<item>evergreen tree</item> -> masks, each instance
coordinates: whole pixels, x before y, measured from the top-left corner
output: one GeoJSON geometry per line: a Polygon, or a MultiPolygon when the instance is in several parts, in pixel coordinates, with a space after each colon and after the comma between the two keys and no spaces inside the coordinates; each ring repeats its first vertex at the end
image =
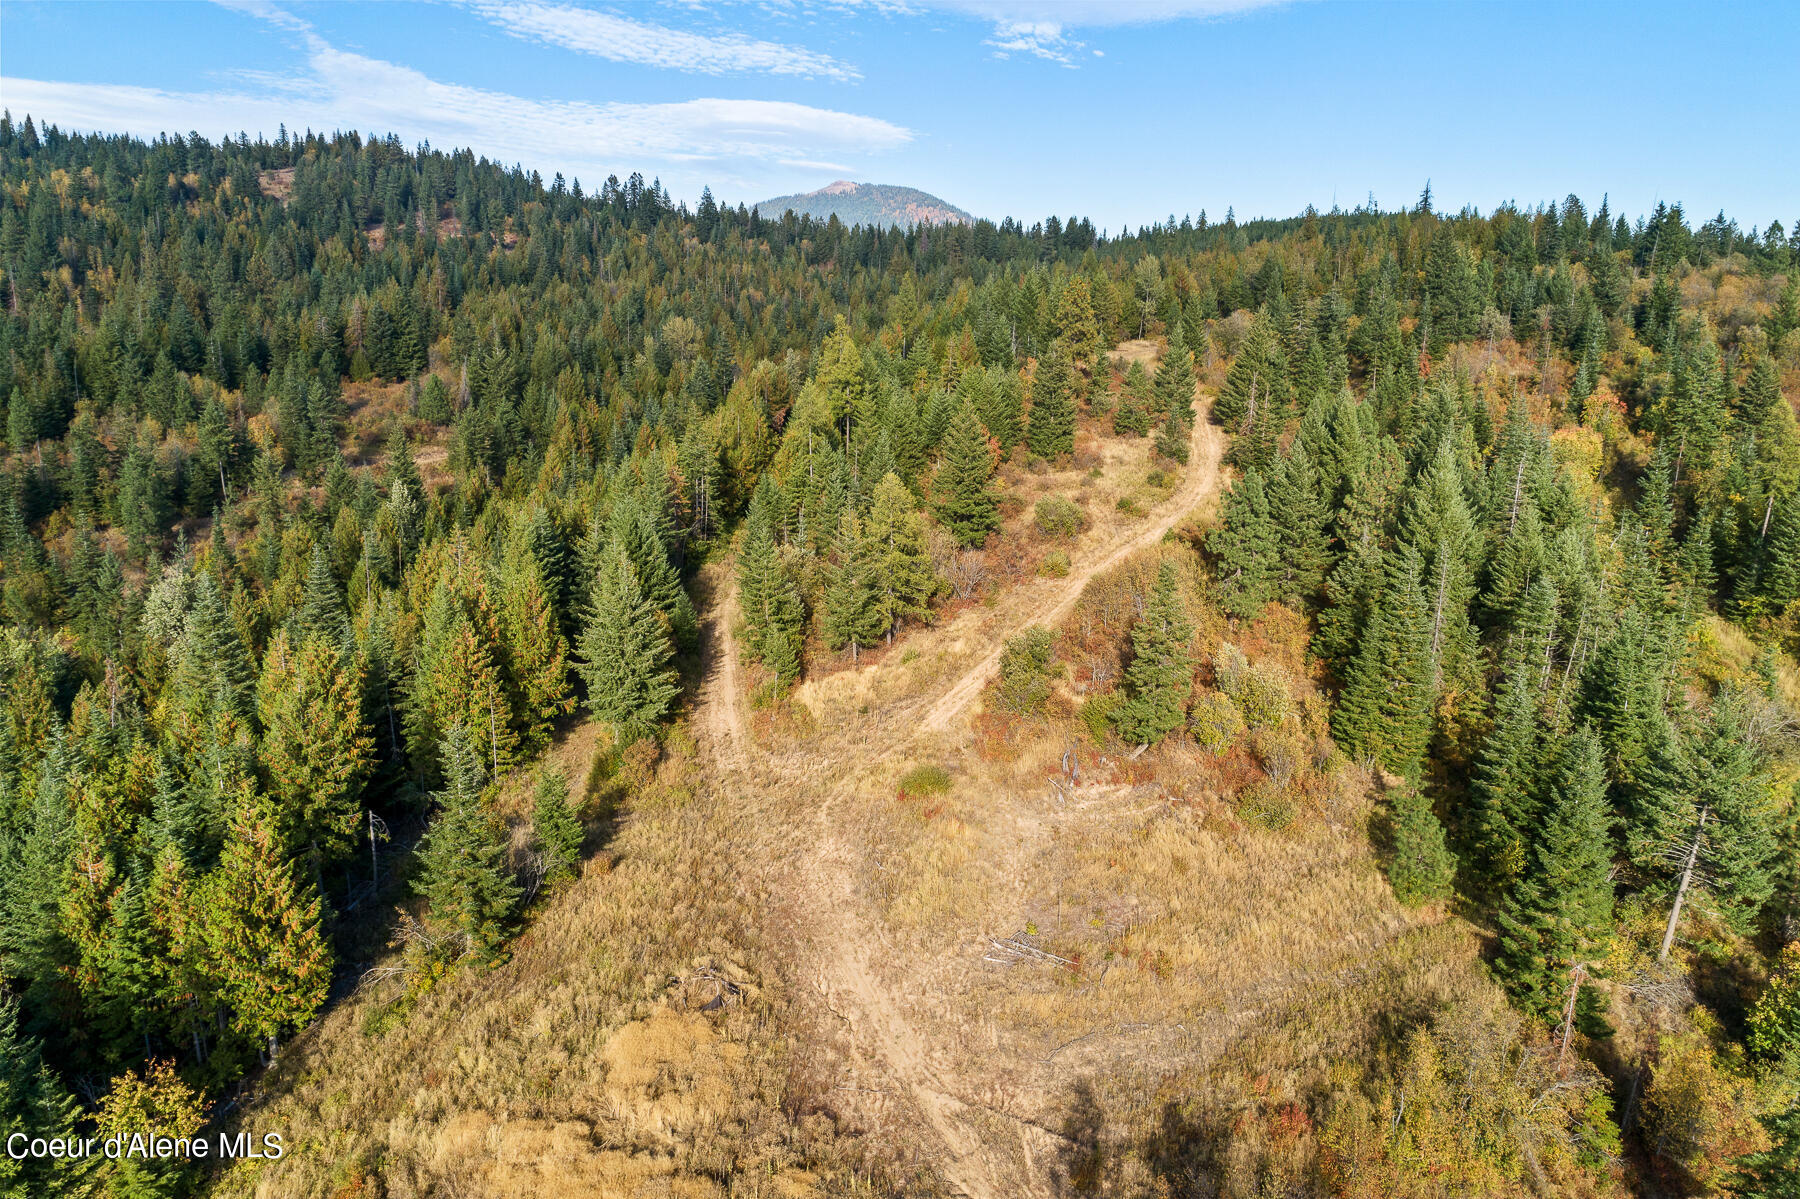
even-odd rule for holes
{"type": "Polygon", "coordinates": [[[623,744],[651,736],[671,709],[679,692],[667,617],[643,591],[636,568],[623,546],[615,544],[605,553],[594,588],[590,612],[579,642],[577,668],[587,687],[587,706],[596,718],[613,724],[623,744]]]}
{"type": "Polygon", "coordinates": [[[846,511],[840,519],[837,534],[833,541],[822,608],[823,633],[828,646],[835,651],[849,645],[854,665],[862,648],[875,644],[891,626],[891,618],[884,609],[881,582],[875,575],[875,548],[853,511],[846,511]]]}
{"type": "Polygon", "coordinates": [[[1128,697],[1115,711],[1114,722],[1121,736],[1130,743],[1156,743],[1183,724],[1193,677],[1192,627],[1180,592],[1175,563],[1166,559],[1161,565],[1143,614],[1132,631],[1133,658],[1124,675],[1128,697]]]}
{"type": "Polygon", "coordinates": [[[575,701],[570,688],[567,646],[555,617],[552,603],[535,558],[527,557],[516,569],[514,580],[506,592],[505,630],[509,665],[516,684],[517,711],[527,752],[536,752],[548,744],[554,719],[573,710],[575,701]]]}
{"type": "Polygon", "coordinates": [[[1527,1009],[1548,1020],[1561,1005],[1572,967],[1602,952],[1612,929],[1613,904],[1611,815],[1607,801],[1607,781],[1601,741],[1590,726],[1582,725],[1565,743],[1543,806],[1545,814],[1530,843],[1528,868],[1510,891],[1498,915],[1501,937],[1499,968],[1504,982],[1527,1009]]]}
{"type": "Polygon", "coordinates": [[[1310,603],[1322,588],[1331,560],[1328,514],[1320,492],[1320,482],[1311,457],[1303,441],[1296,440],[1287,455],[1283,456],[1267,487],[1269,513],[1278,530],[1278,571],[1282,594],[1310,603]]]}
{"type": "Polygon", "coordinates": [[[1233,360],[1212,411],[1214,420],[1227,430],[1247,437],[1271,422],[1277,423],[1287,400],[1287,367],[1282,358],[1278,340],[1266,316],[1259,314],[1233,360]]]}
{"type": "MultiPolygon", "coordinates": [[[[0,995],[0,1144],[21,1133],[27,1138],[73,1138],[80,1108],[42,1058],[41,1043],[20,1031],[18,1002],[9,995],[0,995]]],[[[36,1157],[21,1153],[0,1156],[0,1195],[7,1199],[58,1199],[90,1193],[87,1178],[92,1169],[86,1159],[36,1157]]]]}
{"type": "Polygon", "coordinates": [[[1771,1143],[1768,1149],[1747,1154],[1737,1159],[1733,1174],[1724,1181],[1725,1192],[1741,1199],[1800,1199],[1800,1099],[1759,1118],[1771,1143]]]}
{"type": "Polygon", "coordinates": [[[660,505],[634,498],[620,500],[615,504],[609,524],[610,542],[623,548],[634,566],[642,592],[667,618],[671,634],[678,646],[692,646],[697,638],[697,619],[690,599],[681,585],[679,575],[671,561],[657,522],[656,510],[660,505]]]}
{"type": "Polygon", "coordinates": [[[877,484],[863,533],[869,544],[870,577],[876,593],[878,609],[886,624],[885,631],[891,645],[894,627],[903,619],[929,620],[929,601],[938,589],[938,580],[930,559],[923,521],[913,506],[913,497],[896,475],[889,473],[877,484]]]}
{"type": "Polygon", "coordinates": [[[767,522],[753,518],[746,536],[746,544],[738,562],[739,602],[747,624],[747,644],[758,658],[775,673],[780,684],[788,684],[799,676],[806,615],[798,588],[781,560],[767,522]]]}
{"type": "Polygon", "coordinates": [[[1443,828],[1433,811],[1430,800],[1415,786],[1401,786],[1391,802],[1392,856],[1388,866],[1388,875],[1396,896],[1404,905],[1413,906],[1445,898],[1450,894],[1456,862],[1446,846],[1443,828]]]}
{"type": "Polygon", "coordinates": [[[269,781],[272,806],[270,830],[288,851],[308,850],[317,859],[337,860],[354,846],[362,824],[361,790],[373,763],[373,740],[363,721],[363,679],[360,665],[323,637],[314,635],[295,647],[283,631],[279,631],[266,654],[257,702],[264,731],[261,756],[269,781]]]}
{"type": "Polygon", "coordinates": [[[1031,404],[1026,432],[1026,444],[1033,454],[1047,460],[1053,460],[1072,452],[1075,423],[1075,376],[1063,345],[1057,341],[1039,363],[1031,388],[1031,404]]]}
{"type": "Polygon", "coordinates": [[[540,769],[534,797],[533,830],[546,859],[546,882],[572,876],[581,857],[584,834],[581,822],[570,805],[568,783],[560,771],[547,762],[540,769]]]}
{"type": "Polygon", "coordinates": [[[957,410],[946,433],[944,448],[935,480],[938,518],[961,545],[978,546],[998,525],[998,499],[989,487],[995,466],[987,438],[972,406],[965,402],[957,410]]]}
{"type": "Polygon", "coordinates": [[[293,868],[282,856],[275,831],[256,815],[254,802],[243,802],[239,809],[216,871],[205,880],[198,906],[201,912],[206,974],[212,988],[233,1013],[232,1027],[255,1044],[267,1043],[272,1050],[280,1033],[305,1023],[325,1000],[331,977],[331,952],[320,927],[321,899],[295,880],[293,868]]]}
{"type": "Polygon", "coordinates": [[[1118,406],[1114,413],[1113,425],[1115,433],[1122,435],[1142,436],[1149,431],[1155,396],[1151,380],[1139,361],[1134,359],[1127,368],[1122,384],[1118,406]]]}
{"type": "Polygon", "coordinates": [[[444,738],[442,772],[446,787],[436,795],[439,808],[418,852],[419,870],[412,887],[429,902],[431,920],[457,947],[459,955],[488,960],[495,956],[518,898],[518,888],[505,867],[507,840],[503,824],[484,802],[481,758],[475,741],[461,725],[451,728],[444,738]]]}
{"type": "Polygon", "coordinates": [[[1282,564],[1280,553],[1281,538],[1260,473],[1251,469],[1226,496],[1224,519],[1220,528],[1208,534],[1208,547],[1219,560],[1215,571],[1220,605],[1227,614],[1244,620],[1256,616],[1268,602],[1276,598],[1282,564]]]}
{"type": "Polygon", "coordinates": [[[345,645],[350,639],[350,625],[341,590],[323,545],[316,545],[311,555],[300,607],[296,619],[302,638],[321,637],[333,645],[345,645]]]}
{"type": "Polygon", "coordinates": [[[1370,759],[1406,777],[1415,778],[1429,736],[1432,718],[1429,650],[1430,616],[1418,578],[1418,555],[1403,546],[1387,555],[1382,592],[1370,611],[1338,703],[1332,714],[1332,732],[1338,743],[1358,759],[1370,759]]]}

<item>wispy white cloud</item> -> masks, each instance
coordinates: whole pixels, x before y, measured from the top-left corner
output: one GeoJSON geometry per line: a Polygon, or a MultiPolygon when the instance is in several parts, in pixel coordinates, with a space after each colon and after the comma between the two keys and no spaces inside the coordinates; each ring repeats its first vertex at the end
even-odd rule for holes
{"type": "Polygon", "coordinates": [[[730,32],[707,33],[642,22],[625,16],[574,5],[534,0],[466,0],[468,7],[513,37],[555,46],[613,61],[711,75],[750,73],[844,80],[861,78],[856,68],[835,58],[798,46],[752,38],[730,32]]]}
{"type": "MultiPolygon", "coordinates": [[[[1287,4],[1292,0],[873,0],[874,6],[892,16],[931,10],[956,13],[992,22],[992,31],[984,43],[993,47],[996,58],[1025,55],[1071,67],[1088,44],[1074,35],[1074,31],[1177,21],[1224,18],[1287,4]]],[[[1093,50],[1094,57],[1104,57],[1103,51],[1093,50]]]]}
{"type": "Polygon", "coordinates": [[[241,130],[272,136],[282,122],[291,130],[365,129],[444,146],[468,146],[491,158],[598,180],[606,174],[673,164],[731,179],[787,164],[882,152],[903,146],[913,138],[911,130],[882,119],[790,102],[709,98],[654,104],[545,101],[435,80],[415,69],[338,49],[312,33],[305,33],[305,69],[291,74],[262,72],[214,91],[177,91],[129,85],[77,83],[10,77],[0,80],[9,108],[70,129],[153,134],[194,129],[212,137],[241,130]]]}
{"type": "Polygon", "coordinates": [[[1069,66],[1073,66],[1073,56],[1084,44],[1066,37],[1060,23],[1048,21],[1003,21],[997,23],[992,34],[984,43],[994,48],[996,57],[1008,57],[1015,53],[1028,55],[1069,66]]]}

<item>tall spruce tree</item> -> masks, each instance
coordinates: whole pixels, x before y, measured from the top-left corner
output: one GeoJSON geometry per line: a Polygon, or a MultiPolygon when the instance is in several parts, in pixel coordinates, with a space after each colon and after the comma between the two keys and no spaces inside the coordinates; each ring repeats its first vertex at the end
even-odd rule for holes
{"type": "Polygon", "coordinates": [[[958,407],[946,432],[944,448],[934,483],[939,520],[963,546],[978,546],[998,525],[998,498],[989,487],[995,465],[987,437],[972,405],[965,402],[958,407]]]}
{"type": "Polygon", "coordinates": [[[1386,555],[1383,590],[1372,606],[1332,718],[1333,735],[1353,756],[1369,759],[1409,779],[1416,779],[1431,729],[1433,696],[1429,650],[1430,614],[1418,577],[1419,559],[1410,547],[1402,546],[1386,555]]]}
{"type": "Polygon", "coordinates": [[[1509,989],[1528,1010],[1548,1020],[1561,1005],[1573,967],[1603,953],[1605,941],[1611,935],[1613,902],[1611,813],[1607,800],[1607,779],[1601,740],[1589,725],[1582,725],[1567,739],[1544,800],[1542,822],[1531,832],[1528,868],[1512,887],[1497,917],[1501,932],[1499,970],[1509,989]]]}
{"type": "Polygon", "coordinates": [[[929,602],[939,583],[930,558],[923,521],[914,507],[912,495],[896,475],[889,473],[877,483],[863,533],[869,542],[869,565],[879,611],[886,624],[885,633],[891,645],[894,629],[903,619],[929,619],[929,602]]]}
{"type": "Polygon", "coordinates": [[[1031,401],[1026,432],[1026,443],[1032,454],[1047,460],[1053,460],[1072,452],[1076,413],[1075,394],[1077,379],[1065,349],[1060,342],[1055,342],[1040,363],[1032,380],[1031,401]]]}
{"type": "Polygon", "coordinates": [[[835,651],[849,646],[855,664],[861,648],[875,645],[892,625],[884,606],[880,580],[876,577],[875,548],[854,511],[846,511],[840,519],[837,534],[833,542],[823,602],[822,625],[827,645],[835,651]]]}
{"type": "Polygon", "coordinates": [[[624,744],[652,736],[671,709],[679,691],[668,619],[642,588],[635,566],[623,546],[615,545],[603,555],[586,625],[580,637],[577,668],[587,688],[587,706],[596,718],[613,724],[624,744]]]}
{"type": "Polygon", "coordinates": [[[437,795],[438,809],[418,853],[418,871],[412,886],[429,904],[431,921],[460,956],[491,960],[500,945],[520,892],[506,866],[507,837],[503,824],[483,799],[484,776],[478,745],[460,724],[449,730],[444,739],[442,771],[446,786],[437,795]]]}
{"type": "Polygon", "coordinates": [[[1245,474],[1227,495],[1222,526],[1208,534],[1208,547],[1217,558],[1216,577],[1220,605],[1227,614],[1244,620],[1256,616],[1268,602],[1276,598],[1282,564],[1280,554],[1280,530],[1273,515],[1261,474],[1253,469],[1245,474]]]}
{"type": "Polygon", "coordinates": [[[1180,592],[1178,575],[1173,561],[1166,560],[1161,564],[1142,616],[1132,630],[1133,658],[1124,675],[1128,698],[1114,711],[1114,723],[1121,736],[1130,743],[1155,744],[1183,724],[1193,677],[1193,628],[1180,592]]]}
{"type": "Polygon", "coordinates": [[[753,519],[747,532],[745,546],[738,563],[739,601],[748,632],[747,646],[775,675],[784,686],[800,676],[806,614],[799,590],[780,556],[773,536],[765,520],[753,519]]]}

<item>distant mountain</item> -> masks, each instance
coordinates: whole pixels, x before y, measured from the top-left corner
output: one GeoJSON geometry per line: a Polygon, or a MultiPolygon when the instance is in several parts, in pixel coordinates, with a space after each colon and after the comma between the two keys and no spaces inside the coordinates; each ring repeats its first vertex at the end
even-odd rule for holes
{"type": "Polygon", "coordinates": [[[758,214],[766,218],[778,218],[790,209],[801,215],[809,215],[818,220],[826,220],[834,213],[846,224],[909,226],[924,222],[939,224],[954,222],[967,223],[973,220],[969,213],[925,192],[909,187],[839,180],[813,192],[777,197],[755,205],[758,214]]]}

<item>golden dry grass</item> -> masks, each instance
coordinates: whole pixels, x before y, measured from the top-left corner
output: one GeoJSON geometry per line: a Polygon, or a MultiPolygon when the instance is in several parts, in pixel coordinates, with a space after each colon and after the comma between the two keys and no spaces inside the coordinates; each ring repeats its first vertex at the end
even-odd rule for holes
{"type": "Polygon", "coordinates": [[[275,1197],[383,1194],[395,1199],[417,1196],[797,1195],[874,1193],[853,1151],[827,1116],[782,1105],[800,1099],[789,1083],[796,1049],[785,1040],[791,1002],[760,933],[765,898],[740,868],[738,830],[689,760],[675,759],[633,797],[614,841],[589,860],[581,878],[548,904],[497,969],[462,968],[412,1001],[393,983],[365,985],[286,1049],[238,1121],[242,1128],[283,1132],[290,1152],[279,1163],[241,1163],[215,1181],[214,1194],[275,1197]]]}

